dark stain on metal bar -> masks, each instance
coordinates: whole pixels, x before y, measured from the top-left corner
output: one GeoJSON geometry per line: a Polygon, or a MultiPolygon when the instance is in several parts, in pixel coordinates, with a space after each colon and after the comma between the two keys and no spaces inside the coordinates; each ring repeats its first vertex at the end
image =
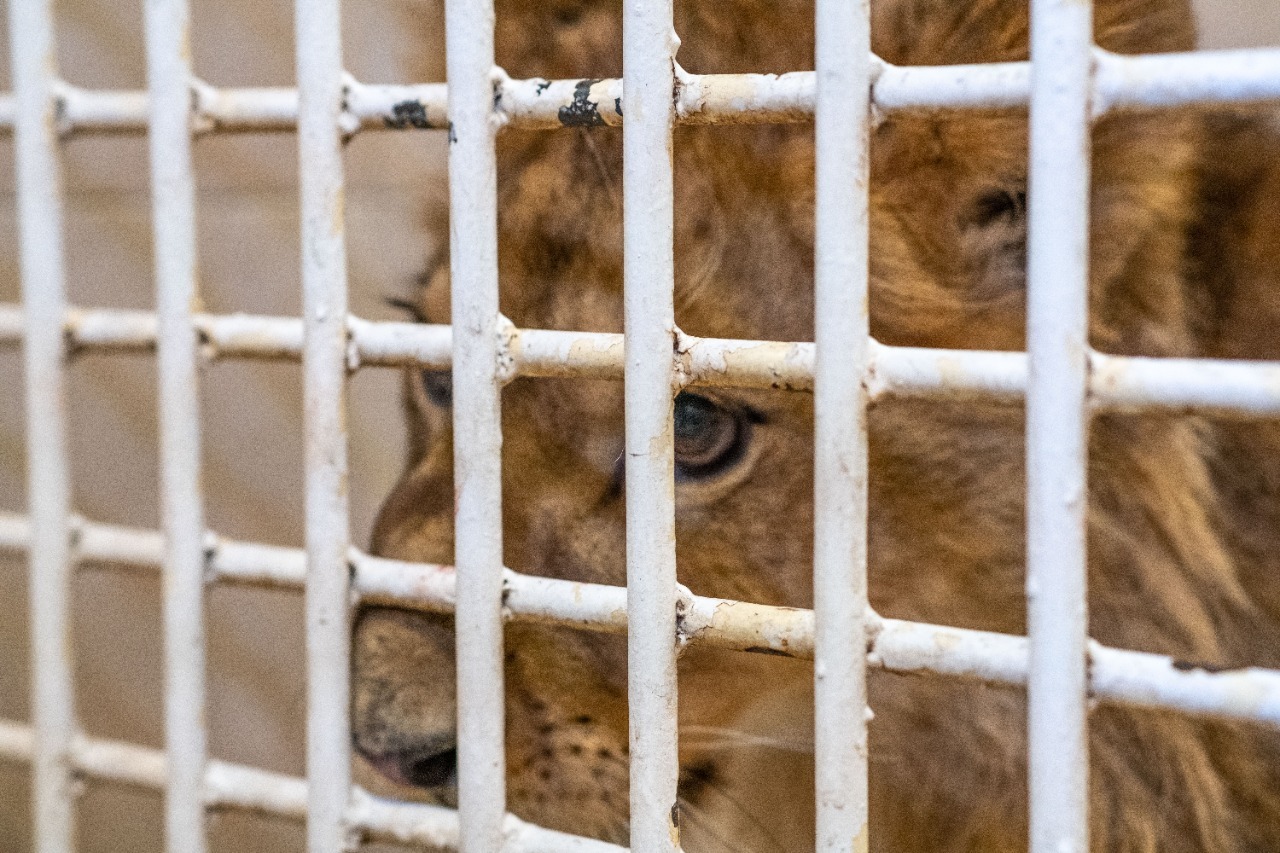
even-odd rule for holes
{"type": "Polygon", "coordinates": [[[551,85],[550,81],[543,79],[539,79],[535,85],[535,91],[536,95],[541,96],[551,85]]]}
{"type": "Polygon", "coordinates": [[[614,106],[615,112],[619,117],[623,117],[623,111],[621,98],[615,98],[615,102],[614,106]]]}
{"type": "Polygon", "coordinates": [[[599,112],[597,103],[589,100],[591,86],[601,81],[597,79],[583,79],[576,84],[572,103],[559,109],[558,116],[562,125],[566,127],[593,127],[604,126],[605,122],[599,112]]]}
{"type": "Polygon", "coordinates": [[[425,107],[418,99],[411,99],[395,104],[392,111],[392,116],[386,117],[385,122],[389,128],[402,130],[411,127],[418,129],[432,129],[425,107]]]}

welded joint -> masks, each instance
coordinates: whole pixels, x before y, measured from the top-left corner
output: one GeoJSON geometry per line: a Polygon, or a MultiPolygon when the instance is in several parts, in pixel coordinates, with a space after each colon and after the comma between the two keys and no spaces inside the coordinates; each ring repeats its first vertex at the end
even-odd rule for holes
{"type": "Polygon", "coordinates": [[[215,531],[206,529],[202,537],[202,545],[203,561],[202,578],[204,586],[212,586],[217,584],[220,580],[217,568],[217,561],[222,542],[221,538],[215,531]]]}
{"type": "Polygon", "coordinates": [[[494,115],[494,120],[501,126],[505,126],[510,120],[510,114],[506,106],[506,101],[509,97],[508,88],[511,79],[508,73],[502,67],[495,65],[490,74],[492,89],[492,111],[494,115]]]}
{"type": "Polygon", "coordinates": [[[504,623],[515,621],[517,614],[509,605],[509,599],[513,592],[513,582],[518,581],[520,574],[504,566],[502,570],[502,578],[500,595],[501,617],[504,623]]]}
{"type": "Polygon", "coordinates": [[[195,335],[197,352],[201,369],[217,361],[221,356],[221,351],[217,342],[209,327],[212,320],[209,315],[197,314],[192,317],[192,327],[195,335]]]}
{"type": "Polygon", "coordinates": [[[1103,648],[1102,644],[1088,635],[1085,644],[1085,685],[1086,713],[1091,714],[1101,703],[1100,697],[1097,695],[1095,673],[1096,657],[1098,650],[1103,648]]]}
{"type": "Polygon", "coordinates": [[[69,554],[68,558],[71,565],[75,566],[82,562],[84,558],[81,549],[85,528],[89,523],[85,516],[73,513],[66,518],[66,528],[68,540],[69,554]]]}
{"type": "Polygon", "coordinates": [[[507,385],[519,375],[519,362],[518,355],[520,343],[520,330],[507,316],[499,314],[495,332],[497,340],[495,351],[496,358],[495,373],[496,379],[500,387],[507,385]]]}
{"type": "Polygon", "coordinates": [[[511,114],[506,105],[509,94],[509,87],[512,81],[510,76],[502,66],[495,65],[489,75],[493,94],[492,109],[490,120],[491,127],[496,132],[511,122],[511,114]]]}
{"type": "Polygon", "coordinates": [[[672,94],[674,119],[678,122],[686,118],[701,107],[700,100],[687,97],[687,93],[695,90],[699,83],[698,76],[688,73],[673,56],[672,60],[673,72],[673,89],[672,94]]]}
{"type": "Polygon", "coordinates": [[[341,105],[338,120],[338,128],[344,145],[349,142],[361,129],[362,125],[360,118],[352,111],[350,106],[352,92],[362,84],[348,71],[343,70],[341,76],[342,83],[341,92],[341,105]]]}
{"type": "Polygon", "coordinates": [[[504,107],[504,97],[511,79],[503,68],[495,64],[491,69],[488,76],[492,93],[492,103],[487,122],[490,132],[493,136],[510,121],[510,115],[504,107]]]}
{"type": "Polygon", "coordinates": [[[363,321],[348,312],[346,320],[345,329],[344,361],[348,379],[361,369],[361,357],[357,341],[357,325],[363,321]]]}
{"type": "Polygon", "coordinates": [[[880,377],[878,363],[880,359],[883,345],[868,334],[861,383],[864,400],[868,404],[872,403],[889,392],[888,383],[880,377]]]}
{"type": "Polygon", "coordinates": [[[200,78],[193,76],[189,79],[190,95],[190,128],[193,136],[197,137],[216,132],[220,129],[220,123],[214,114],[213,107],[218,97],[218,90],[210,84],[200,78]]]}
{"type": "Polygon", "coordinates": [[[1107,112],[1109,105],[1105,100],[1100,84],[1100,73],[1101,65],[1104,59],[1099,48],[1095,45],[1090,53],[1089,69],[1087,73],[1088,83],[1086,91],[1086,106],[1091,123],[1095,122],[1107,112]]]}
{"type": "Polygon", "coordinates": [[[867,657],[869,662],[875,654],[875,646],[884,629],[884,618],[869,604],[864,608],[863,620],[867,657]]]}
{"type": "Polygon", "coordinates": [[[696,598],[692,591],[685,585],[677,583],[675,607],[676,625],[676,630],[674,638],[677,654],[682,654],[699,632],[688,625],[688,618],[695,605],[696,598]]]}
{"type": "Polygon", "coordinates": [[[1126,71],[1129,66],[1124,57],[1095,45],[1093,49],[1090,70],[1090,119],[1095,122],[1114,109],[1117,102],[1126,77],[1126,71]]]}
{"type": "Polygon", "coordinates": [[[58,762],[65,770],[64,777],[65,795],[73,801],[78,800],[86,794],[93,775],[86,768],[82,757],[88,750],[91,740],[78,726],[67,743],[66,748],[60,751],[57,757],[58,762]]]}
{"type": "MultiPolygon", "coordinates": [[[[84,321],[85,310],[74,306],[68,306],[62,327],[62,360],[64,364],[68,364],[83,350],[88,348],[79,345],[80,328],[84,321]]],[[[153,343],[151,350],[155,348],[153,343]]]]}
{"type": "Polygon", "coordinates": [[[876,91],[877,85],[887,68],[891,67],[889,63],[873,52],[869,55],[869,76],[870,96],[868,100],[869,104],[871,130],[875,131],[888,119],[888,111],[881,106],[876,91]]]}
{"type": "Polygon", "coordinates": [[[1090,119],[1095,122],[1113,108],[1117,98],[1116,83],[1124,78],[1125,65],[1120,56],[1095,45],[1092,51],[1090,70],[1090,119]]]}
{"type": "Polygon", "coordinates": [[[693,360],[692,349],[702,339],[688,334],[673,324],[671,331],[673,343],[672,393],[673,397],[695,382],[695,371],[693,360]]]}
{"type": "Polygon", "coordinates": [[[71,119],[70,110],[70,101],[75,95],[77,90],[70,84],[60,79],[54,81],[51,88],[53,127],[58,137],[64,140],[74,132],[74,124],[71,119]]]}
{"type": "Polygon", "coordinates": [[[363,551],[354,545],[349,545],[347,551],[347,557],[346,561],[348,574],[348,582],[347,586],[348,596],[348,615],[352,614],[360,606],[363,595],[359,582],[364,555],[363,551]]]}
{"type": "Polygon", "coordinates": [[[1095,414],[1108,408],[1102,386],[1106,384],[1114,384],[1114,378],[1109,383],[1105,383],[1099,378],[1107,376],[1103,362],[1106,356],[1094,350],[1086,344],[1085,353],[1084,383],[1085,387],[1085,406],[1084,410],[1086,419],[1090,418],[1095,414]]]}

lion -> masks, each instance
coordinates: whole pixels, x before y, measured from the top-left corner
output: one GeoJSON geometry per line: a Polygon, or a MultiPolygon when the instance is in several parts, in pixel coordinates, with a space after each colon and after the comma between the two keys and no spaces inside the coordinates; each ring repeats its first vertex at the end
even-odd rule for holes
{"type": "MultiPolygon", "coordinates": [[[[1091,635],[1105,645],[1165,654],[1205,667],[1280,666],[1280,501],[1280,429],[1177,413],[1111,414],[1093,418],[1089,460],[1089,616],[1091,635]]],[[[1276,358],[1280,255],[1280,171],[1268,166],[1278,150],[1261,115],[1183,111],[1105,116],[1093,130],[1090,341],[1098,351],[1131,356],[1276,358]]],[[[1025,110],[889,115],[874,128],[871,172],[871,333],[886,345],[1018,351],[1025,348],[1027,122],[1025,110]]],[[[882,399],[870,411],[870,602],[886,616],[1024,635],[1024,409],[1016,404],[882,399]]],[[[790,341],[812,340],[814,176],[811,126],[679,128],[675,134],[677,324],[693,335],[790,341]]],[[[791,607],[812,607],[813,401],[803,392],[686,390],[674,401],[679,579],[697,594],[791,607]]],[[[1025,691],[873,671],[870,682],[871,850],[1008,853],[1027,850],[1025,691]]],[[[812,667],[802,661],[692,647],[680,657],[680,827],[686,851],[798,851],[813,848],[812,667]]],[[[1263,728],[1117,706],[1091,711],[1091,828],[1094,851],[1238,853],[1280,849],[1280,736],[1263,728]]],[[[516,623],[506,627],[507,793],[512,813],[547,827],[625,844],[629,833],[625,639],[516,623]]],[[[503,131],[499,145],[501,310],[520,327],[622,331],[621,132],[609,127],[554,131],[503,131]]],[[[614,585],[624,584],[623,390],[614,382],[518,379],[503,392],[505,563],[528,574],[614,585]]],[[[449,617],[371,606],[355,622],[353,658],[353,741],[365,782],[387,793],[447,805],[456,803],[453,627],[449,617]]],[[[411,442],[405,471],[379,513],[371,549],[391,558],[448,564],[453,553],[450,376],[409,370],[404,383],[411,442]]],[[[1026,60],[1028,0],[872,0],[874,52],[892,64],[925,65],[1026,60]]],[[[601,0],[498,1],[497,60],[513,77],[602,78],[621,75],[621,8],[601,0]]],[[[812,6],[800,0],[676,3],[681,65],[698,74],[812,69],[812,6]]],[[[1120,54],[1191,50],[1196,34],[1187,0],[1097,0],[1096,43],[1120,54]]],[[[449,322],[448,261],[438,260],[409,306],[422,321],[449,322]]]]}

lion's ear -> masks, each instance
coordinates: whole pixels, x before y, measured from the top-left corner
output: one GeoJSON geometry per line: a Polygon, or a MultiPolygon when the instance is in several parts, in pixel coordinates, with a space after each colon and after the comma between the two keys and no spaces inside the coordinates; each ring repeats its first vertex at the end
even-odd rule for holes
{"type": "Polygon", "coordinates": [[[1098,0],[1095,9],[1095,39],[1102,48],[1119,53],[1152,53],[1186,51],[1193,49],[1196,42],[1196,26],[1190,0],[1098,0]]]}

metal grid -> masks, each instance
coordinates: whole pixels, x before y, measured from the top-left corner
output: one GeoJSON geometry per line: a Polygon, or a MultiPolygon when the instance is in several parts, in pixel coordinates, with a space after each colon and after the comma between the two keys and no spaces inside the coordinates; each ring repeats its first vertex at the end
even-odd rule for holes
{"type": "Polygon", "coordinates": [[[515,329],[497,310],[495,135],[505,124],[554,129],[578,81],[513,81],[494,66],[490,0],[447,0],[448,92],[444,86],[363,86],[342,73],[337,0],[297,2],[298,89],[216,90],[191,77],[186,0],[150,0],[146,20],[150,93],[74,90],[56,77],[50,0],[10,0],[14,96],[0,96],[0,126],[15,133],[24,305],[0,306],[0,343],[25,346],[30,467],[28,515],[0,514],[0,549],[30,555],[34,725],[0,721],[0,756],[33,764],[37,849],[48,853],[73,849],[75,777],[110,779],[165,790],[168,849],[203,850],[205,810],[230,806],[307,819],[310,851],[340,851],[364,835],[478,851],[618,851],[616,846],[535,827],[504,813],[501,623],[508,618],[630,634],[632,848],[646,853],[679,849],[670,807],[677,786],[675,649],[690,642],[814,659],[819,850],[867,850],[865,672],[868,667],[1028,686],[1030,700],[1031,834],[1035,853],[1087,850],[1087,699],[1280,725],[1280,671],[1188,672],[1161,656],[1103,647],[1088,640],[1085,626],[1084,465],[1088,418],[1093,411],[1166,409],[1280,417],[1280,365],[1105,356],[1087,350],[1087,241],[1090,121],[1111,110],[1280,99],[1280,50],[1120,58],[1092,46],[1090,5],[1073,0],[1033,0],[1033,63],[899,69],[870,55],[867,1],[817,0],[817,71],[779,75],[685,75],[674,62],[671,0],[625,4],[624,79],[594,82],[593,96],[624,98],[626,336],[515,329]],[[1028,354],[902,349],[871,341],[867,325],[867,141],[873,114],[921,107],[961,109],[1026,105],[1032,110],[1028,354]],[[1029,638],[883,619],[866,605],[866,403],[884,395],[1027,400],[1029,638]],[[816,344],[700,339],[683,334],[673,322],[671,137],[673,124],[817,121],[816,344]],[[695,596],[675,582],[671,407],[678,388],[701,385],[813,390],[816,396],[815,611],[797,611],[695,596]],[[626,383],[628,588],[587,585],[520,575],[501,566],[499,392],[514,376],[621,378],[626,383]],[[347,635],[353,600],[457,613],[460,776],[459,811],[389,802],[350,786],[347,635]],[[374,558],[349,545],[344,381],[360,367],[409,365],[454,369],[458,570],[374,558]],[[361,321],[346,312],[341,140],[364,129],[442,127],[449,124],[455,328],[361,321]],[[303,319],[195,314],[193,135],[296,127],[300,140],[304,305],[303,319]],[[199,473],[198,366],[210,358],[300,359],[306,382],[306,551],[222,540],[204,529],[199,473]],[[207,759],[204,727],[202,592],[214,582],[305,588],[308,644],[308,780],[207,759]],[[83,737],[72,710],[68,612],[69,578],[84,560],[162,572],[165,581],[166,750],[83,737]],[[157,351],[162,414],[162,533],[96,524],[71,513],[63,399],[68,360],[81,350],[157,351]],[[70,132],[151,133],[158,312],[76,310],[65,303],[59,142],[70,132]]]}

